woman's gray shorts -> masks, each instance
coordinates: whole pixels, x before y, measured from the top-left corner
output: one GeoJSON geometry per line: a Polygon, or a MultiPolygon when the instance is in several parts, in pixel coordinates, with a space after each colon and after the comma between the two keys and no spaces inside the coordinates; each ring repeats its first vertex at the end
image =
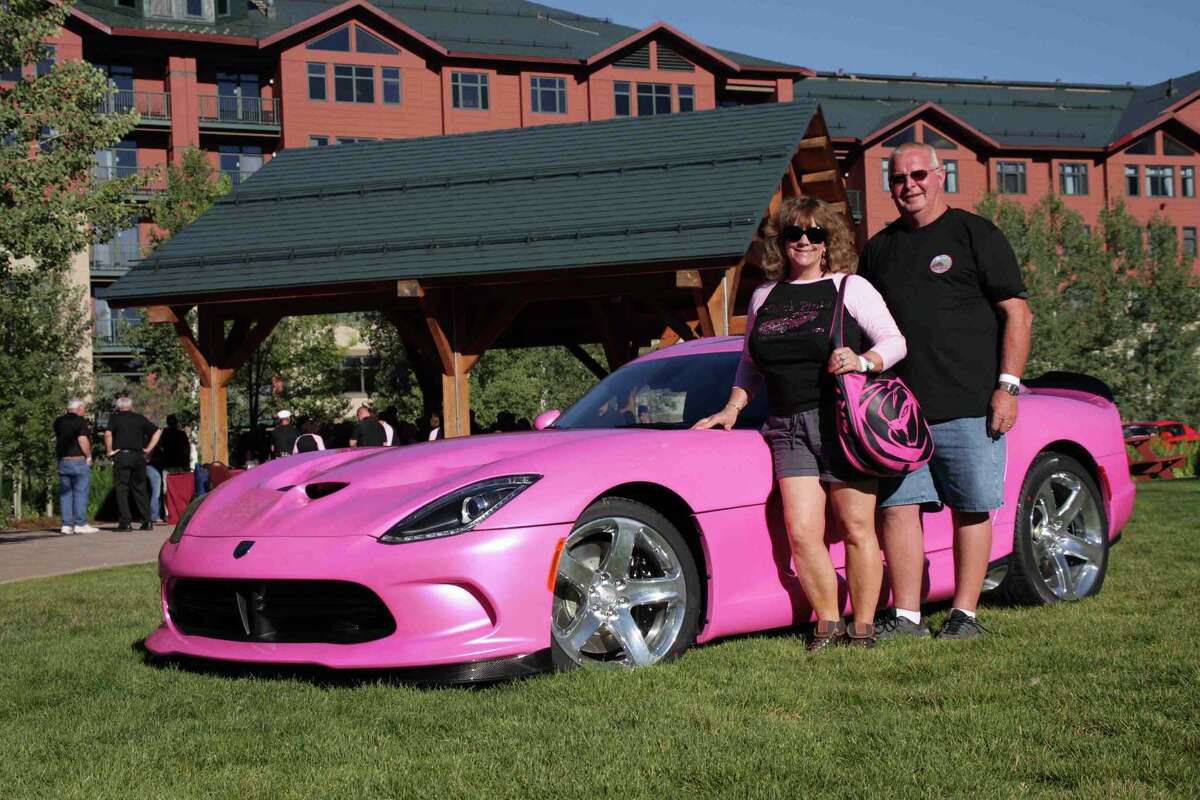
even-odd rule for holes
{"type": "Polygon", "coordinates": [[[832,412],[823,413],[819,407],[788,416],[769,416],[761,431],[771,451],[776,479],[791,477],[819,477],[822,481],[834,483],[863,481],[870,478],[852,468],[840,450],[832,412]]]}

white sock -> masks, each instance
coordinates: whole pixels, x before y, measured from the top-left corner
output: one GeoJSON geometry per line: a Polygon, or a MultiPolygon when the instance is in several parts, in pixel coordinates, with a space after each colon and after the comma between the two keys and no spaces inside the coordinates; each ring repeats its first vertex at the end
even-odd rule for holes
{"type": "Polygon", "coordinates": [[[915,624],[920,624],[921,620],[921,613],[918,611],[911,611],[897,607],[895,609],[895,614],[898,619],[906,619],[915,624]]]}
{"type": "Polygon", "coordinates": [[[969,618],[974,619],[976,618],[976,612],[963,609],[959,608],[951,608],[951,614],[954,611],[958,611],[968,616],[969,618]]]}

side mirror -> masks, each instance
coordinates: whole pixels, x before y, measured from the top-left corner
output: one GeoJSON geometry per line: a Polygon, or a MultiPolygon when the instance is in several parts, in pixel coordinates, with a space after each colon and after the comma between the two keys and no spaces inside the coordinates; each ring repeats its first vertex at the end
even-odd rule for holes
{"type": "Polygon", "coordinates": [[[534,419],[533,428],[540,431],[551,427],[561,415],[560,409],[550,409],[540,414],[534,419]]]}

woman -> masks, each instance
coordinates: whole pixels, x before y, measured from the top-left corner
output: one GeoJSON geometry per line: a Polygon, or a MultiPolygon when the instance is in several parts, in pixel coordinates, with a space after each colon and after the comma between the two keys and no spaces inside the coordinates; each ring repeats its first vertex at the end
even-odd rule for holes
{"type": "Polygon", "coordinates": [[[326,449],[323,438],[319,433],[321,427],[317,421],[310,419],[303,424],[301,434],[296,440],[292,449],[293,454],[317,451],[326,449]]]}
{"type": "Polygon", "coordinates": [[[784,201],[766,224],[764,269],[769,279],[753,293],[749,306],[742,357],[727,406],[694,427],[731,429],[757,389],[765,380],[770,415],[762,431],[771,449],[798,578],[818,620],[809,651],[844,643],[870,647],[876,642],[873,621],[882,583],[882,564],[874,523],[877,481],[854,470],[840,451],[835,426],[835,375],[858,371],[880,372],[891,367],[906,354],[906,343],[878,292],[865,280],[852,275],[857,262],[852,235],[842,216],[818,198],[800,197],[784,201]],[[827,494],[845,539],[846,570],[855,619],[848,627],[841,619],[837,578],[825,541],[827,494]],[[833,350],[829,332],[840,282],[846,281],[844,347],[833,350]],[[872,344],[862,355],[864,339],[872,344]]]}

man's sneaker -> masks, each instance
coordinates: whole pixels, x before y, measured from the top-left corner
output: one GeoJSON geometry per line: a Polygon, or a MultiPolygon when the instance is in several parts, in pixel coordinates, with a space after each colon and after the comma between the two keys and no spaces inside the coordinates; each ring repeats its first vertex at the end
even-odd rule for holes
{"type": "Polygon", "coordinates": [[[74,526],[67,525],[63,525],[60,530],[61,535],[71,535],[76,532],[74,526]]]}
{"type": "Polygon", "coordinates": [[[88,524],[78,525],[74,526],[74,532],[77,534],[89,534],[98,533],[99,529],[88,524]]]}
{"type": "Polygon", "coordinates": [[[916,638],[921,639],[932,637],[932,632],[928,626],[922,622],[916,623],[903,617],[896,616],[893,610],[877,618],[875,624],[875,635],[877,640],[882,641],[890,639],[916,638]]]}
{"type": "Polygon", "coordinates": [[[957,609],[953,609],[950,615],[944,622],[938,634],[938,639],[968,639],[975,638],[988,631],[977,619],[957,609]]]}

